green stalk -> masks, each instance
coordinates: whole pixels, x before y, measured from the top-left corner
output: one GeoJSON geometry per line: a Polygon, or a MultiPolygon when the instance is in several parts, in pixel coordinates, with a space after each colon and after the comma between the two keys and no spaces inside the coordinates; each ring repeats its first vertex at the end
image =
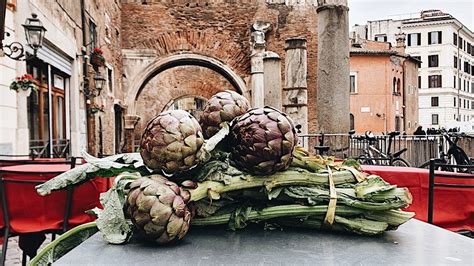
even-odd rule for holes
{"type": "MultiPolygon", "coordinates": [[[[328,227],[324,227],[336,231],[346,231],[355,233],[363,235],[375,235],[380,234],[387,230],[388,224],[383,222],[375,221],[370,220],[362,218],[348,218],[339,216],[335,216],[335,223],[328,227]]],[[[301,221],[302,220],[291,218],[287,219],[275,220],[279,225],[291,227],[296,227],[314,229],[322,229],[324,217],[310,217],[309,219],[301,221]]]]}
{"type": "MultiPolygon", "coordinates": [[[[197,188],[189,190],[191,196],[190,201],[197,201],[208,196],[213,199],[219,199],[221,194],[227,192],[251,188],[264,187],[269,191],[273,188],[278,187],[294,185],[308,186],[315,185],[328,185],[328,174],[320,173],[313,173],[302,171],[292,170],[288,170],[283,172],[279,172],[268,176],[253,176],[249,175],[243,176],[237,176],[230,178],[226,184],[214,181],[206,181],[199,183],[197,188]]],[[[356,180],[350,171],[333,172],[333,179],[335,184],[354,183],[356,180]]]]}
{"type": "MultiPolygon", "coordinates": [[[[269,207],[259,210],[253,210],[248,213],[246,217],[246,221],[251,221],[255,222],[284,217],[303,217],[319,215],[325,215],[327,211],[327,206],[322,205],[320,206],[304,206],[294,204],[296,205],[284,205],[269,207]]],[[[191,224],[199,226],[216,225],[228,224],[233,214],[222,214],[220,215],[215,215],[204,218],[195,218],[191,220],[191,224]]],[[[336,206],[336,214],[347,216],[364,214],[362,210],[346,206],[336,206]]]]}
{"type": "Polygon", "coordinates": [[[375,212],[368,212],[362,215],[368,219],[384,222],[392,226],[398,226],[406,222],[415,216],[415,212],[409,212],[398,210],[387,210],[389,211],[375,212]]]}

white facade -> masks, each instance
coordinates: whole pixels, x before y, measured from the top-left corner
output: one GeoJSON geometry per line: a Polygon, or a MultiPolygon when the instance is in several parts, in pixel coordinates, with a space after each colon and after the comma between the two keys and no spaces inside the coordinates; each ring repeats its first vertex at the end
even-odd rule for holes
{"type": "MultiPolygon", "coordinates": [[[[76,156],[80,154],[80,150],[85,148],[87,144],[84,105],[84,100],[80,92],[81,85],[80,81],[82,76],[81,69],[82,58],[77,55],[81,53],[81,48],[77,44],[76,34],[78,30],[71,21],[65,22],[63,17],[58,17],[50,7],[40,5],[39,1],[18,0],[15,8],[7,8],[6,15],[5,30],[11,35],[4,40],[4,44],[8,44],[14,41],[21,43],[28,52],[33,50],[27,46],[24,30],[21,26],[32,13],[36,13],[46,30],[43,48],[39,48],[37,57],[38,61],[47,66],[50,85],[54,77],[50,69],[58,70],[66,77],[64,81],[65,110],[65,138],[72,141],[70,145],[70,154],[76,156]]],[[[29,145],[30,141],[28,119],[27,95],[9,89],[9,85],[16,77],[27,73],[27,63],[23,61],[16,61],[6,56],[0,56],[0,154],[30,154],[29,145]]],[[[48,119],[53,116],[50,111],[48,119]]],[[[49,100],[49,106],[54,103],[49,100]]]]}
{"type": "MultiPolygon", "coordinates": [[[[367,25],[367,36],[369,40],[376,40],[376,37],[387,36],[386,41],[396,46],[395,35],[402,32],[406,35],[406,52],[412,56],[419,56],[422,62],[419,72],[420,87],[419,92],[419,124],[425,128],[443,128],[460,127],[463,131],[474,132],[474,73],[471,73],[474,69],[474,34],[457,20],[449,15],[438,11],[422,12],[422,18],[399,20],[391,20],[369,21],[367,25]],[[440,36],[436,33],[432,33],[432,43],[429,44],[429,32],[441,32],[441,43],[433,44],[434,40],[440,36]],[[430,76],[437,76],[441,75],[441,84],[433,83],[429,84],[430,76]],[[438,56],[438,64],[429,65],[429,56],[438,56]],[[421,40],[419,46],[414,37],[409,44],[410,34],[418,34],[421,40]],[[459,37],[462,38],[462,49],[459,45],[459,37]],[[454,33],[457,38],[457,44],[454,43],[454,33]],[[470,68],[465,72],[465,64],[470,68]],[[457,66],[453,63],[457,57],[457,66]]],[[[438,77],[431,77],[432,82],[438,77]]]]}

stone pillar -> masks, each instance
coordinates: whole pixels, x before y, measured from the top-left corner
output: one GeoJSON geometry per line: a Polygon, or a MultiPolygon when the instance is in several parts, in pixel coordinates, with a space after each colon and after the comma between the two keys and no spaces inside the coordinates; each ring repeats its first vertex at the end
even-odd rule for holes
{"type": "Polygon", "coordinates": [[[263,61],[264,71],[264,105],[274,107],[280,110],[282,109],[282,104],[281,71],[281,61],[280,57],[276,53],[269,51],[264,53],[263,61]]]}
{"type": "Polygon", "coordinates": [[[125,115],[124,119],[125,139],[125,146],[124,148],[125,152],[135,152],[134,147],[134,133],[136,125],[140,119],[140,117],[136,115],[132,115],[128,114],[129,115],[125,115]]]}
{"type": "Polygon", "coordinates": [[[289,115],[294,121],[296,125],[301,125],[300,134],[308,134],[308,107],[307,84],[307,60],[306,39],[302,38],[286,39],[285,51],[286,49],[285,66],[285,84],[283,90],[283,111],[289,115]]]}
{"type": "Polygon", "coordinates": [[[348,14],[347,0],[318,0],[317,15],[318,13],[318,51],[317,74],[317,95],[316,100],[317,112],[316,114],[318,130],[325,133],[347,133],[350,128],[349,116],[350,112],[349,105],[349,81],[350,69],[349,65],[348,14]]]}
{"type": "Polygon", "coordinates": [[[265,98],[264,89],[264,72],[263,59],[263,55],[264,47],[257,47],[259,48],[254,48],[254,52],[251,56],[251,83],[252,103],[252,107],[264,107],[264,96],[265,98]]]}

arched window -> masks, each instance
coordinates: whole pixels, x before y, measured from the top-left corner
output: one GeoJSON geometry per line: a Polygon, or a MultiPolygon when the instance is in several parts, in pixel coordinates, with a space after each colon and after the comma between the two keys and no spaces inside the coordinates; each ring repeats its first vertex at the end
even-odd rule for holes
{"type": "Polygon", "coordinates": [[[354,130],[355,128],[355,121],[354,116],[351,112],[350,115],[350,130],[354,130]]]}

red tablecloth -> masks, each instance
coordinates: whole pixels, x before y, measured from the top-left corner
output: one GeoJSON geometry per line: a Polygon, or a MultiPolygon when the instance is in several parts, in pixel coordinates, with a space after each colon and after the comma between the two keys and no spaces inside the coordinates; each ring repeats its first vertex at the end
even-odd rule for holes
{"type": "MultiPolygon", "coordinates": [[[[437,225],[452,231],[465,230],[474,231],[474,190],[470,189],[454,188],[434,187],[434,206],[433,223],[437,225]]],[[[400,187],[407,187],[413,196],[413,203],[405,210],[416,212],[415,218],[423,221],[427,221],[428,207],[429,179],[429,171],[425,169],[406,167],[378,166],[373,166],[363,165],[362,167],[365,172],[381,176],[386,181],[392,184],[396,184],[400,187]]],[[[474,180],[458,179],[436,178],[436,181],[441,181],[444,183],[467,184],[474,185],[474,180]]]]}
{"type": "MultiPolygon", "coordinates": [[[[35,184],[5,182],[5,187],[11,228],[12,232],[19,233],[29,233],[62,228],[66,199],[66,191],[56,191],[44,197],[37,194],[35,188],[35,184]]],[[[72,205],[69,222],[70,227],[71,227],[94,220],[93,216],[84,213],[85,211],[93,208],[99,205],[99,194],[107,190],[110,184],[107,179],[97,178],[74,188],[72,205]]],[[[4,179],[46,181],[61,173],[70,169],[70,164],[60,164],[44,165],[33,164],[29,165],[22,165],[3,167],[0,168],[0,174],[4,179]],[[16,173],[7,171],[19,171],[16,173]]],[[[0,205],[0,228],[4,227],[3,215],[3,211],[0,205]]]]}

